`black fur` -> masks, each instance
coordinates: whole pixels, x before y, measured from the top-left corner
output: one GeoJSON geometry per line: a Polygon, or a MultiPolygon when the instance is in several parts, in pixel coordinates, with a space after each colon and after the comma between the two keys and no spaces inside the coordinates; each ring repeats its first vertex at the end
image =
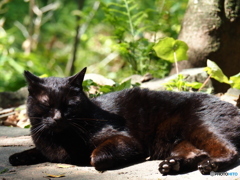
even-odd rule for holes
{"type": "Polygon", "coordinates": [[[89,99],[82,90],[82,83],[86,69],[85,67],[81,72],[72,77],[62,78],[51,77],[49,78],[39,78],[27,71],[25,73],[26,80],[28,81],[29,95],[27,103],[28,111],[32,126],[31,130],[32,138],[36,147],[33,149],[12,155],[9,160],[12,165],[20,165],[40,163],[45,161],[67,163],[79,165],[86,165],[90,164],[100,171],[111,169],[144,160],[148,157],[153,160],[156,159],[165,159],[159,166],[159,171],[163,174],[168,174],[181,173],[199,168],[202,174],[208,174],[212,171],[218,171],[229,166],[237,161],[238,157],[240,130],[240,115],[239,110],[230,103],[224,102],[213,96],[202,93],[195,93],[160,91],[150,91],[146,89],[135,88],[107,94],[93,99],[89,99]]]}

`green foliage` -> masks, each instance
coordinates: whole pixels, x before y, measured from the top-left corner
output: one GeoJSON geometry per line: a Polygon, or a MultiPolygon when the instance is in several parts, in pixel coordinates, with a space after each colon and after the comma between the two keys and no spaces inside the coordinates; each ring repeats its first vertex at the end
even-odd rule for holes
{"type": "Polygon", "coordinates": [[[184,76],[182,74],[178,74],[178,76],[174,79],[173,79],[166,83],[164,83],[164,87],[165,86],[167,90],[172,91],[191,91],[193,89],[197,90],[198,89],[202,86],[202,83],[196,82],[188,82],[186,81],[184,76]]]}
{"type": "Polygon", "coordinates": [[[23,127],[26,129],[32,128],[31,127],[32,126],[30,124],[23,127]]]}
{"type": "Polygon", "coordinates": [[[114,50],[120,53],[120,55],[130,64],[130,68],[134,71],[132,72],[143,74],[149,71],[149,65],[150,61],[154,59],[153,51],[152,47],[154,46],[154,42],[151,42],[143,36],[144,31],[148,31],[153,28],[154,28],[154,24],[150,24],[147,18],[147,10],[141,10],[139,3],[136,2],[136,0],[122,0],[115,3],[109,3],[103,4],[104,10],[106,17],[106,21],[112,25],[114,29],[113,39],[119,42],[114,46],[114,50]]]}
{"type": "Polygon", "coordinates": [[[108,85],[99,85],[92,80],[88,79],[90,80],[85,80],[82,85],[85,92],[89,92],[91,88],[91,87],[95,87],[97,90],[94,94],[92,93],[89,94],[89,97],[96,97],[102,94],[105,94],[111,92],[119,91],[130,88],[130,87],[134,86],[138,86],[138,84],[134,84],[134,85],[131,84],[131,80],[126,81],[122,83],[117,83],[112,86],[108,85]]]}
{"type": "Polygon", "coordinates": [[[205,69],[210,76],[212,78],[213,78],[218,81],[222,83],[224,83],[228,84],[233,88],[240,89],[240,73],[236,74],[237,75],[232,76],[229,78],[224,74],[218,65],[214,62],[210,60],[207,60],[207,67],[205,69]]]}
{"type": "MultiPolygon", "coordinates": [[[[62,71],[62,67],[61,60],[54,54],[54,50],[49,46],[49,41],[51,41],[52,37],[47,39],[43,38],[40,39],[41,29],[46,29],[44,28],[51,24],[45,25],[44,23],[50,22],[50,17],[56,9],[49,7],[58,4],[58,0],[53,3],[46,4],[39,2],[36,4],[36,8],[40,8],[39,11],[45,12],[44,8],[47,9],[45,5],[47,6],[49,10],[46,14],[38,15],[34,14],[32,15],[28,14],[29,4],[23,1],[17,1],[15,2],[7,1],[4,7],[1,7],[0,11],[4,16],[0,16],[0,69],[2,76],[0,76],[0,91],[14,91],[25,85],[25,81],[22,74],[25,69],[37,74],[41,74],[45,72],[50,75],[63,75],[62,71]],[[32,22],[38,23],[40,24],[32,24],[32,22]],[[30,39],[33,41],[30,44],[30,39]]],[[[46,34],[47,37],[50,34],[46,34]]]]}
{"type": "Polygon", "coordinates": [[[75,29],[77,24],[81,25],[80,40],[79,52],[75,65],[76,72],[83,67],[88,66],[89,72],[99,73],[111,78],[117,78],[119,81],[132,74],[127,67],[125,61],[130,63],[134,72],[141,73],[149,72],[158,77],[163,77],[168,73],[170,65],[156,56],[155,52],[152,48],[159,37],[158,35],[176,37],[179,31],[181,22],[187,2],[186,0],[180,2],[159,0],[142,1],[130,0],[101,0],[100,6],[96,6],[100,1],[90,0],[86,1],[82,10],[77,10],[77,1],[58,0],[12,1],[4,0],[0,5],[0,91],[14,91],[25,85],[25,81],[22,74],[24,70],[29,70],[38,75],[46,74],[49,76],[66,76],[65,72],[66,64],[72,56],[73,43],[75,35],[75,29]],[[110,55],[116,51],[121,55],[109,60],[110,55]],[[76,21],[76,17],[80,17],[80,21],[76,21]],[[35,2],[34,6],[29,2],[35,2]]]}
{"type": "Polygon", "coordinates": [[[8,168],[4,168],[0,170],[0,175],[5,173],[9,171],[9,169],[8,168]]]}
{"type": "Polygon", "coordinates": [[[126,81],[122,83],[117,83],[113,86],[106,85],[102,86],[100,86],[99,91],[103,93],[104,94],[111,92],[119,91],[130,88],[131,86],[131,80],[127,80],[129,81],[126,81]]]}
{"type": "Polygon", "coordinates": [[[229,83],[229,81],[227,77],[227,76],[224,75],[224,74],[218,65],[214,62],[210,60],[207,60],[207,67],[205,68],[205,72],[206,70],[208,74],[213,78],[222,83],[229,83]]]}
{"type": "MultiPolygon", "coordinates": [[[[169,2],[164,1],[154,0],[148,3],[146,1],[126,0],[119,0],[113,3],[103,3],[104,10],[106,18],[105,20],[111,24],[114,32],[112,38],[118,43],[114,46],[113,50],[118,52],[130,66],[133,72],[133,73],[144,74],[148,72],[152,73],[155,77],[164,77],[169,71],[170,67],[170,63],[163,60],[157,56],[153,48],[157,41],[159,37],[163,37],[165,32],[160,35],[159,31],[162,30],[163,22],[166,19],[163,17],[167,11],[165,11],[165,6],[169,5],[169,2]],[[156,66],[160,69],[157,71],[151,69],[156,66]]],[[[180,3],[171,4],[176,7],[175,11],[180,3]]]]}
{"type": "Polygon", "coordinates": [[[176,40],[172,38],[168,37],[161,39],[153,48],[156,52],[157,56],[170,62],[173,63],[176,61],[178,61],[187,60],[188,58],[187,53],[188,47],[186,43],[180,40],[176,40]]]}
{"type": "Polygon", "coordinates": [[[182,74],[178,74],[178,66],[177,62],[182,60],[186,60],[188,59],[187,54],[188,47],[186,43],[185,42],[168,37],[165,38],[161,39],[160,39],[158,43],[153,47],[157,55],[157,56],[170,62],[176,64],[177,72],[177,77],[164,84],[167,90],[174,91],[190,91],[193,89],[199,89],[202,85],[202,83],[194,82],[193,83],[187,82],[182,74]]]}
{"type": "Polygon", "coordinates": [[[239,73],[235,75],[230,77],[229,81],[229,85],[230,84],[232,88],[240,89],[240,73],[239,73]]]}

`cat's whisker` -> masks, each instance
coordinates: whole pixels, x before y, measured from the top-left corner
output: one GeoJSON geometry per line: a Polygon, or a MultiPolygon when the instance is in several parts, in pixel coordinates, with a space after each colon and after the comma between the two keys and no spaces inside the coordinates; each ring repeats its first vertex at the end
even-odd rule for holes
{"type": "Polygon", "coordinates": [[[39,126],[41,127],[34,129],[34,132],[33,130],[31,135],[34,136],[39,136],[41,131],[42,131],[44,127],[43,126],[39,126]]]}
{"type": "Polygon", "coordinates": [[[38,138],[37,141],[38,141],[44,131],[45,127],[45,125],[43,125],[39,132],[38,138]]]}
{"type": "Polygon", "coordinates": [[[83,128],[83,127],[76,123],[72,122],[71,121],[71,125],[75,127],[81,131],[83,133],[87,132],[85,131],[87,130],[83,128]]]}
{"type": "Polygon", "coordinates": [[[72,127],[72,128],[79,136],[85,143],[87,143],[83,136],[79,131],[79,130],[86,135],[87,134],[89,133],[85,133],[88,131],[79,125],[79,124],[72,122],[70,127],[72,127]]]}
{"type": "Polygon", "coordinates": [[[97,119],[85,118],[68,118],[68,120],[80,120],[93,121],[109,121],[107,120],[101,119],[97,119]]]}
{"type": "Polygon", "coordinates": [[[42,122],[38,122],[40,123],[37,123],[33,126],[35,126],[39,127],[37,126],[42,125],[42,122]]]}
{"type": "Polygon", "coordinates": [[[31,130],[32,134],[32,136],[36,136],[37,137],[36,142],[38,141],[45,127],[45,125],[44,124],[40,124],[40,125],[36,127],[31,130]]]}
{"type": "Polygon", "coordinates": [[[32,128],[31,131],[32,133],[36,133],[40,130],[38,129],[41,129],[43,125],[44,126],[43,124],[39,123],[36,127],[32,128]]]}

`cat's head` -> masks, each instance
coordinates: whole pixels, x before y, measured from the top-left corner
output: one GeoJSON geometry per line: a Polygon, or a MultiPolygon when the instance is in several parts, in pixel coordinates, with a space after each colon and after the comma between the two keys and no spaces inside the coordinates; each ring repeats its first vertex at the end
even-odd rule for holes
{"type": "Polygon", "coordinates": [[[28,113],[32,126],[40,126],[47,129],[48,128],[58,131],[67,127],[68,125],[68,121],[84,116],[87,110],[87,104],[88,100],[86,96],[83,91],[82,84],[86,70],[85,68],[74,76],[63,78],[56,77],[40,78],[27,71],[23,72],[28,83],[28,88],[29,94],[27,104],[28,113]]]}

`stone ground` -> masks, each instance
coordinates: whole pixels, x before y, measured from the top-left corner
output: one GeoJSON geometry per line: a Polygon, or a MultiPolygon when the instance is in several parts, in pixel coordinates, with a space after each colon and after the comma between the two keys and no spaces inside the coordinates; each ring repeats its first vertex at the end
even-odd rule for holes
{"type": "Polygon", "coordinates": [[[190,173],[180,175],[168,176],[162,176],[158,171],[158,164],[162,161],[148,161],[120,169],[116,170],[107,171],[101,174],[92,167],[82,167],[64,164],[48,163],[44,163],[36,165],[24,166],[20,166],[14,167],[10,165],[8,161],[8,157],[12,154],[18,152],[31,148],[33,145],[31,139],[29,135],[29,129],[16,128],[12,127],[0,126],[0,180],[34,180],[49,179],[74,180],[78,179],[83,180],[129,180],[170,180],[174,179],[183,180],[193,179],[195,180],[204,179],[208,180],[215,179],[240,179],[240,162],[226,172],[235,172],[239,174],[236,176],[212,176],[208,175],[202,176],[199,171],[194,171],[190,173]]]}

